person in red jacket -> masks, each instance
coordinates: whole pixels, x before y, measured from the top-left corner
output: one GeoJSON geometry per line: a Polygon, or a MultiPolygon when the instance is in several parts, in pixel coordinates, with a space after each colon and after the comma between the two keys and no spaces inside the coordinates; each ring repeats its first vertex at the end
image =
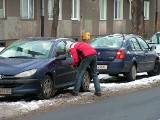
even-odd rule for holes
{"type": "Polygon", "coordinates": [[[81,85],[82,78],[84,74],[87,67],[90,66],[91,71],[91,75],[93,79],[95,89],[95,93],[94,94],[98,96],[101,96],[101,91],[99,79],[97,73],[97,53],[95,49],[88,44],[84,42],[80,42],[72,43],[74,42],[70,42],[66,44],[66,50],[70,52],[74,60],[72,64],[73,67],[78,67],[78,71],[75,82],[74,88],[71,94],[75,96],[77,96],[79,92],[81,85]]]}

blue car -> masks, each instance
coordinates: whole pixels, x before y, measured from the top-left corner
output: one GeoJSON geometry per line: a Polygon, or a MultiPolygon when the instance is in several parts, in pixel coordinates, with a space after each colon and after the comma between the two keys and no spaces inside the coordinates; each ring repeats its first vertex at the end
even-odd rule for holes
{"type": "Polygon", "coordinates": [[[90,41],[89,44],[95,48],[98,54],[97,63],[97,68],[100,74],[108,74],[111,76],[118,76],[119,74],[123,74],[127,79],[131,81],[136,79],[136,74],[140,72],[146,72],[150,75],[155,75],[159,73],[159,59],[158,55],[154,52],[154,47],[149,47],[149,45],[140,37],[135,35],[129,34],[113,34],[115,35],[110,35],[102,37],[96,38],[90,41]]]}
{"type": "MultiPolygon", "coordinates": [[[[23,95],[34,94],[38,97],[42,99],[48,99],[55,95],[55,93],[58,89],[62,89],[70,87],[74,85],[74,81],[77,73],[77,69],[72,67],[71,64],[73,61],[72,57],[71,57],[70,53],[65,50],[65,46],[66,42],[71,41],[75,41],[69,38],[28,38],[26,39],[18,40],[12,44],[1,51],[0,56],[0,95],[6,96],[23,95]]],[[[81,89],[83,91],[87,91],[89,88],[91,78],[90,75],[90,71],[88,67],[83,77],[81,89]]]]}

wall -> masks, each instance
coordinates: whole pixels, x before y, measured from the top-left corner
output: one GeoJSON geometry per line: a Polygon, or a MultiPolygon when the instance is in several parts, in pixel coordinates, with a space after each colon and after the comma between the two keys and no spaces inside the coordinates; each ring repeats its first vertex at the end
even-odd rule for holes
{"type": "MultiPolygon", "coordinates": [[[[129,4],[128,0],[124,0],[124,11],[123,16],[124,14],[123,20],[114,20],[114,0],[107,0],[107,20],[105,21],[100,21],[99,18],[99,0],[80,0],[80,8],[81,6],[80,13],[80,21],[78,20],[71,20],[71,4],[72,0],[61,0],[63,1],[62,6],[62,20],[59,20],[58,27],[58,37],[69,37],[78,38],[78,40],[82,40],[81,39],[82,32],[90,32],[92,37],[95,37],[100,35],[104,35],[116,33],[131,33],[132,31],[131,21],[129,18],[129,4]]],[[[3,42],[7,41],[7,45],[14,41],[18,39],[32,36],[36,37],[41,35],[41,15],[40,0],[35,0],[35,19],[31,20],[24,20],[20,19],[20,0],[6,0],[6,16],[8,16],[4,19],[0,19],[0,41],[3,42]]],[[[155,1],[151,0],[150,1],[150,19],[149,21],[145,21],[145,25],[147,37],[149,37],[154,33],[155,25],[155,1]]],[[[48,0],[45,0],[45,4],[44,31],[44,36],[46,37],[51,37],[52,20],[48,20],[48,0]]],[[[158,0],[158,14],[157,31],[160,31],[160,0],[158,0]]]]}
{"type": "Polygon", "coordinates": [[[40,2],[39,0],[35,0],[35,19],[31,20],[26,20],[20,19],[20,0],[6,0],[6,18],[2,19],[0,19],[0,40],[1,42],[5,42],[6,40],[7,44],[5,45],[8,45],[12,43],[15,40],[22,38],[33,36],[40,36],[40,6],[40,2]]]}

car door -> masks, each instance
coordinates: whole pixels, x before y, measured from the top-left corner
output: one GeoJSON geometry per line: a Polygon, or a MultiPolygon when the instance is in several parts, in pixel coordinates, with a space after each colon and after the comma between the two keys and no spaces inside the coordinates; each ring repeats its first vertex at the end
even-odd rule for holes
{"type": "Polygon", "coordinates": [[[73,84],[74,80],[73,79],[73,67],[72,69],[71,64],[73,61],[72,57],[70,56],[68,52],[65,51],[65,43],[62,41],[61,41],[57,44],[56,48],[57,46],[56,50],[55,54],[57,54],[54,56],[58,57],[60,55],[65,55],[66,57],[66,59],[64,60],[56,60],[54,65],[56,74],[56,80],[55,82],[56,86],[64,86],[68,85],[73,84]]]}
{"type": "Polygon", "coordinates": [[[144,51],[143,51],[138,43],[138,42],[135,37],[132,37],[130,40],[131,48],[132,46],[132,51],[130,51],[134,60],[136,60],[137,64],[137,71],[144,71],[145,70],[144,66],[145,68],[145,56],[144,51]]]}
{"type": "Polygon", "coordinates": [[[141,47],[144,52],[145,56],[145,69],[148,70],[152,69],[155,63],[155,58],[156,60],[155,55],[150,49],[148,44],[142,39],[138,37],[137,39],[141,47]]]}

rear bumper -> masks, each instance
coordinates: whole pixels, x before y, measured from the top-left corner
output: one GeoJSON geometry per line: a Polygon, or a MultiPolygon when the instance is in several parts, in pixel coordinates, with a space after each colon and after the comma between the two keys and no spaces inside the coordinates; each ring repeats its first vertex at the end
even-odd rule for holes
{"type": "Polygon", "coordinates": [[[97,65],[107,65],[107,69],[97,69],[99,73],[100,74],[119,74],[129,72],[131,67],[133,63],[129,61],[125,61],[125,62],[122,60],[116,60],[111,62],[101,61],[97,61],[97,65]]]}

